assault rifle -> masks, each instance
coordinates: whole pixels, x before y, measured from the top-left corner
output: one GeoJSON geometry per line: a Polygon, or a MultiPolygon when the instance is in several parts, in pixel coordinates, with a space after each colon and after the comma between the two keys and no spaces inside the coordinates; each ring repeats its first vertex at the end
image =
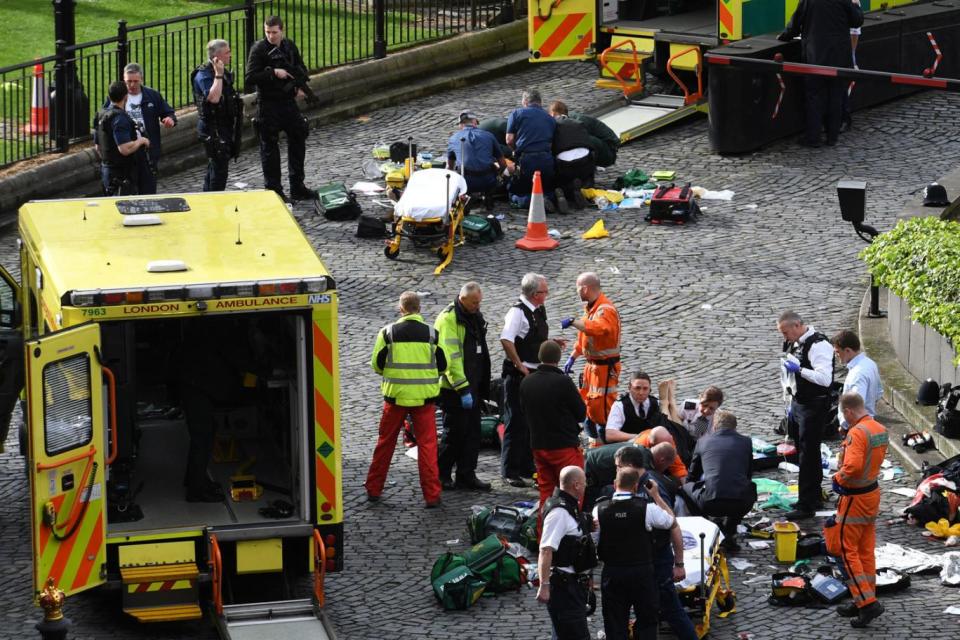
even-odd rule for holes
{"type": "Polygon", "coordinates": [[[234,91],[232,98],[233,102],[233,125],[230,155],[234,160],[238,159],[242,142],[242,136],[244,120],[244,103],[242,97],[238,92],[234,91]]]}
{"type": "MultiPolygon", "coordinates": [[[[137,151],[138,154],[142,154],[148,169],[154,178],[158,178],[158,171],[150,156],[148,147],[140,147],[137,151]]],[[[135,128],[142,137],[147,138],[145,128],[143,123],[136,121],[134,121],[135,128]]]]}
{"type": "Polygon", "coordinates": [[[275,68],[283,69],[289,73],[291,77],[285,82],[282,88],[285,92],[294,93],[298,89],[304,93],[306,104],[312,107],[318,106],[323,102],[312,89],[309,84],[309,77],[304,68],[284,52],[280,46],[274,46],[267,55],[274,63],[275,68]]]}

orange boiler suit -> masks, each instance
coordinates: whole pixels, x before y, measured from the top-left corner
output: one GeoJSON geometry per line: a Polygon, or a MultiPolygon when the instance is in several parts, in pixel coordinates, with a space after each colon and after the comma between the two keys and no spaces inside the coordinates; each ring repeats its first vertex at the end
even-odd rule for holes
{"type": "Polygon", "coordinates": [[[837,506],[836,524],[826,527],[824,533],[828,552],[841,558],[847,577],[847,584],[856,606],[860,609],[876,602],[875,525],[880,503],[880,489],[877,481],[888,446],[888,435],[886,429],[870,416],[864,416],[849,428],[841,448],[837,473],[833,477],[834,490],[840,495],[837,506]]]}
{"type": "Polygon", "coordinates": [[[572,354],[575,358],[584,355],[587,361],[583,369],[580,391],[587,408],[587,417],[598,425],[605,425],[612,405],[618,398],[618,385],[621,368],[620,357],[620,345],[621,325],[619,315],[615,306],[602,292],[593,303],[586,305],[585,314],[582,319],[584,330],[580,331],[572,354]]]}

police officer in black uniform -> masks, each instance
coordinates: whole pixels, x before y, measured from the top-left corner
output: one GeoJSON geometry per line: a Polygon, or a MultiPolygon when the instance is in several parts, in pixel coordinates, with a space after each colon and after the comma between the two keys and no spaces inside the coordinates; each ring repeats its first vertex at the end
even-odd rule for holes
{"type": "Polygon", "coordinates": [[[830,403],[830,390],[833,380],[834,351],[828,337],[805,324],[799,314],[793,311],[785,311],[778,318],[777,327],[784,339],[782,365],[788,375],[792,374],[795,381],[795,392],[792,399],[787,427],[788,433],[796,443],[799,456],[799,484],[798,499],[793,511],[787,513],[785,517],[790,520],[811,518],[822,503],[822,472],[820,447],[825,428],[831,418],[830,403]]]}
{"type": "Polygon", "coordinates": [[[128,91],[124,82],[117,81],[111,84],[108,90],[110,105],[98,115],[99,129],[97,138],[100,143],[102,184],[106,196],[137,194],[136,169],[136,153],[143,149],[144,154],[150,143],[148,138],[137,136],[135,124],[125,110],[128,91]]]}
{"type": "Polygon", "coordinates": [[[594,511],[594,530],[599,558],[604,563],[601,586],[603,621],[606,637],[611,640],[627,640],[631,606],[637,616],[633,638],[638,640],[655,639],[657,634],[658,595],[653,562],[654,548],[651,530],[670,531],[673,536],[680,537],[680,532],[672,512],[660,496],[656,484],[647,477],[645,491],[655,501],[649,504],[636,495],[641,476],[639,469],[623,466],[617,472],[614,495],[609,499],[601,499],[594,511]]]}
{"type": "Polygon", "coordinates": [[[589,573],[597,564],[594,542],[591,536],[592,523],[589,516],[580,511],[579,502],[583,498],[586,482],[583,470],[575,466],[567,466],[560,471],[560,484],[554,495],[546,501],[543,510],[543,525],[538,563],[540,584],[536,600],[547,605],[554,631],[554,637],[560,640],[589,640],[590,634],[587,624],[587,595],[589,587],[589,573]]]}
{"type": "Polygon", "coordinates": [[[291,197],[295,200],[316,200],[317,192],[305,186],[305,142],[309,132],[309,127],[296,102],[296,97],[304,97],[305,93],[301,86],[308,78],[308,72],[298,49],[293,41],[284,37],[282,20],[277,16],[268,16],[264,23],[265,39],[259,41],[251,48],[246,66],[245,81],[248,88],[256,87],[258,96],[257,126],[265,188],[273,190],[286,199],[282,188],[279,149],[279,133],[286,133],[288,145],[288,166],[291,197]]]}
{"type": "Polygon", "coordinates": [[[232,75],[226,68],[231,62],[231,50],[227,40],[215,39],[207,44],[208,61],[196,69],[192,74],[191,81],[199,115],[198,128],[198,138],[203,142],[208,160],[208,165],[203,187],[203,191],[221,191],[225,190],[228,174],[228,164],[231,157],[237,157],[239,150],[238,136],[242,124],[243,104],[234,89],[232,75]]]}

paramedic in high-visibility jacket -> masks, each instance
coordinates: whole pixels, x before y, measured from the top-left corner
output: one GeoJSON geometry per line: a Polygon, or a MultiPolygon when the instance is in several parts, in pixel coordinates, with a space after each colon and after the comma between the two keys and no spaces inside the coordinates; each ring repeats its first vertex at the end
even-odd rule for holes
{"type": "Polygon", "coordinates": [[[621,370],[620,350],[621,323],[617,309],[602,291],[600,279],[596,273],[586,271],[578,277],[576,283],[579,297],[586,303],[584,316],[580,319],[566,318],[560,322],[563,329],[572,326],[579,332],[574,350],[564,365],[564,373],[570,373],[577,358],[582,355],[588,360],[583,370],[580,391],[587,407],[587,431],[596,433],[600,440],[612,406],[617,399],[619,375],[621,370]]]}
{"type": "Polygon", "coordinates": [[[852,618],[851,625],[857,628],[865,627],[884,612],[884,608],[876,599],[875,542],[875,522],[879,511],[880,497],[878,478],[888,445],[888,435],[886,429],[867,413],[863,399],[858,393],[844,393],[840,400],[840,407],[848,426],[838,459],[838,470],[833,479],[833,491],[839,495],[835,522],[828,521],[823,531],[828,553],[840,557],[853,603],[841,605],[836,609],[839,615],[852,618]]]}
{"type": "Polygon", "coordinates": [[[383,377],[381,388],[384,399],[383,412],[379,427],[379,435],[365,484],[368,501],[375,502],[380,499],[399,433],[407,416],[411,418],[418,447],[418,465],[421,488],[427,508],[438,507],[441,501],[441,490],[437,462],[437,441],[435,417],[435,403],[440,393],[439,375],[448,369],[445,353],[439,344],[437,331],[425,323],[420,312],[420,297],[416,292],[407,291],[401,294],[399,302],[401,319],[378,332],[371,363],[372,368],[383,377]]]}

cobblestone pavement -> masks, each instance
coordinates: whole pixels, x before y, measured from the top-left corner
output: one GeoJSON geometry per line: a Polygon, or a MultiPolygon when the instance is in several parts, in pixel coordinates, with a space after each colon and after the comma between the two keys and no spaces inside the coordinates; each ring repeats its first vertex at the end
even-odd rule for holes
{"type": "MultiPolygon", "coordinates": [[[[431,320],[467,279],[482,283],[494,357],[503,315],[518,293],[520,276],[531,269],[546,274],[552,283],[548,308],[555,330],[560,317],[579,311],[573,280],[580,271],[596,269],[623,316],[624,372],[644,368],[657,381],[674,376],[681,397],[689,397],[708,384],[720,384],[746,432],[767,437],[782,411],[776,370],[780,341],[774,325],[778,311],[793,307],[826,333],[854,325],[865,283],[864,266],[855,258],[862,245],[839,216],[834,186],[844,176],[868,179],[868,222],[885,230],[910,194],[960,164],[954,125],[959,96],[929,92],[855,115],[856,128],[836,147],[810,150],[785,141],[753,154],[721,158],[709,150],[706,119],[670,128],[623,148],[617,166],[599,177],[604,184],[631,167],[676,170],[680,181],[737,192],[732,202],[706,201],[701,222],[685,227],[647,227],[639,209],[605,214],[610,239],[583,241],[579,235],[600,216],[593,211],[548,220],[565,235],[558,251],[528,254],[512,248],[527,214],[504,209],[507,238],[493,245],[464,247],[441,277],[432,276],[433,256],[404,246],[398,261],[387,261],[378,242],[354,238],[354,222],[330,223],[299,205],[294,212],[337,280],[341,298],[341,353],[346,530],[345,571],[328,579],[328,610],[342,639],[548,638],[549,618],[530,590],[483,600],[466,613],[443,613],[436,605],[426,580],[434,558],[467,536],[463,525],[471,505],[533,498],[533,491],[509,488],[498,482],[496,451],[483,452],[478,474],[496,485],[492,495],[446,492],[442,509],[424,511],[417,484],[415,464],[398,450],[382,503],[365,503],[362,483],[373,447],[379,413],[378,378],[366,366],[376,328],[390,321],[398,294],[407,288],[425,293],[425,315],[431,320]]],[[[517,103],[522,86],[538,86],[547,100],[561,97],[573,108],[588,110],[609,98],[592,88],[593,68],[582,64],[537,65],[518,75],[376,111],[364,117],[315,129],[309,138],[308,170],[313,186],[338,179],[353,184],[373,145],[413,136],[422,149],[441,150],[459,112],[468,106],[484,117],[505,113],[517,103]]],[[[747,550],[742,556],[755,566],[733,573],[739,612],[713,624],[712,638],[735,638],[744,631],[754,638],[903,638],[909,633],[931,638],[951,637],[955,619],[941,613],[946,606],[960,603],[960,594],[941,588],[935,578],[918,578],[906,593],[884,599],[888,612],[867,632],[854,632],[828,609],[775,609],[766,604],[768,583],[755,577],[772,572],[772,551],[747,550]]],[[[22,463],[12,436],[0,463],[0,579],[5,606],[0,619],[1,637],[36,637],[32,627],[30,544],[22,463]]],[[[68,614],[76,623],[72,638],[215,638],[208,624],[140,626],[123,618],[114,594],[88,594],[68,600],[68,614]]],[[[934,552],[941,548],[903,525],[880,526],[877,537],[934,552]]],[[[231,180],[262,185],[256,154],[249,152],[231,168],[231,180]]],[[[189,191],[201,185],[201,168],[161,179],[161,191],[189,191]]],[[[887,518],[903,505],[903,498],[884,492],[883,510],[887,518]]],[[[4,263],[12,265],[12,230],[3,235],[4,263]]],[[[599,614],[590,623],[594,632],[601,628],[599,614]]]]}

